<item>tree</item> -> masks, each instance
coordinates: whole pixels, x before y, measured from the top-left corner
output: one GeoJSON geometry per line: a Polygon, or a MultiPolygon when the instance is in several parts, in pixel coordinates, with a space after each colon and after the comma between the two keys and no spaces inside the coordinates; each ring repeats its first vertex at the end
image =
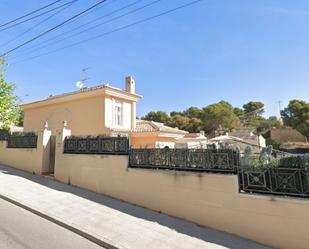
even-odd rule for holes
{"type": "Polygon", "coordinates": [[[179,129],[186,130],[189,125],[190,119],[190,118],[180,115],[175,115],[173,116],[167,120],[166,125],[173,127],[178,127],[179,129]]]}
{"type": "Polygon", "coordinates": [[[12,125],[14,125],[18,123],[21,111],[20,112],[19,104],[18,106],[19,101],[18,97],[14,95],[15,90],[16,86],[13,84],[5,81],[5,75],[6,63],[4,59],[0,59],[0,127],[3,128],[7,129],[8,128],[12,125]]]}
{"type": "Polygon", "coordinates": [[[220,101],[219,103],[213,104],[203,108],[202,120],[204,125],[204,130],[209,134],[211,134],[220,129],[224,131],[229,131],[236,127],[239,121],[237,117],[234,112],[234,109],[228,102],[224,101],[220,101]]]}
{"type": "Polygon", "coordinates": [[[168,120],[169,116],[166,112],[160,111],[156,111],[158,112],[151,111],[153,112],[150,112],[145,116],[141,118],[144,120],[159,122],[164,123],[168,120]]]}
{"type": "Polygon", "coordinates": [[[196,133],[200,131],[201,130],[203,126],[203,122],[199,119],[197,118],[191,118],[181,115],[176,115],[172,116],[167,120],[166,125],[173,127],[177,127],[180,129],[188,131],[192,133],[196,133]]]}
{"type": "Polygon", "coordinates": [[[257,123],[256,130],[258,132],[264,132],[274,127],[278,128],[279,127],[281,126],[281,122],[278,120],[276,116],[272,116],[267,119],[262,118],[258,124],[257,123]]]}
{"type": "Polygon", "coordinates": [[[235,115],[240,118],[241,117],[244,115],[244,110],[240,108],[236,107],[233,109],[235,115]]]}
{"type": "Polygon", "coordinates": [[[184,116],[182,115],[184,115],[183,112],[172,111],[170,114],[171,117],[178,115],[184,116]]]}
{"type": "Polygon", "coordinates": [[[264,104],[262,102],[258,101],[251,101],[243,105],[243,107],[245,115],[252,116],[262,115],[264,112],[264,104]]]}
{"type": "Polygon", "coordinates": [[[309,102],[294,99],[289,102],[288,107],[286,107],[282,112],[281,110],[281,115],[283,119],[285,125],[289,126],[297,130],[303,134],[304,136],[309,137],[309,102]]]}
{"type": "Polygon", "coordinates": [[[200,119],[202,115],[203,111],[200,109],[196,107],[193,107],[193,106],[189,108],[183,112],[183,115],[188,117],[191,118],[195,118],[200,119]]]}
{"type": "Polygon", "coordinates": [[[261,115],[263,114],[264,110],[264,105],[262,102],[256,101],[251,101],[246,104],[243,105],[244,112],[240,119],[242,124],[248,127],[250,127],[256,130],[258,130],[259,125],[266,120],[261,115]]]}

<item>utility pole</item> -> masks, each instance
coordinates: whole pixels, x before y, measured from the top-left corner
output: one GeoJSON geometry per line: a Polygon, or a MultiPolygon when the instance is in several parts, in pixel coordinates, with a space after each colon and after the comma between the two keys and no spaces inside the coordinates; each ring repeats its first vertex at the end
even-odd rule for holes
{"type": "Polygon", "coordinates": [[[282,101],[280,100],[278,101],[277,101],[279,108],[279,117],[281,120],[281,109],[282,111],[281,106],[282,101]]]}

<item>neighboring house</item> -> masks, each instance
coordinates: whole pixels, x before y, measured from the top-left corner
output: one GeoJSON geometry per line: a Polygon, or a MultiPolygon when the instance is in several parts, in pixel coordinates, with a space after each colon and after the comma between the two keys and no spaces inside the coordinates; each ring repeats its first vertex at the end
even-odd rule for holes
{"type": "Polygon", "coordinates": [[[276,146],[281,150],[291,153],[309,153],[309,145],[306,137],[296,130],[290,127],[282,127],[278,128],[273,128],[269,130],[269,131],[265,133],[265,136],[270,144],[274,144],[276,146]]]}
{"type": "Polygon", "coordinates": [[[205,133],[206,132],[202,131],[199,133],[191,133],[187,134],[180,138],[176,139],[175,144],[175,148],[207,148],[207,144],[209,144],[207,137],[205,137],[205,133]]]}
{"type": "Polygon", "coordinates": [[[175,141],[180,138],[184,137],[189,132],[167,126],[162,123],[152,121],[140,120],[136,120],[136,128],[132,131],[131,136],[131,144],[136,148],[162,148],[166,147],[173,148],[175,147],[175,141]]]}
{"type": "Polygon", "coordinates": [[[265,133],[265,137],[277,143],[277,144],[294,143],[306,143],[307,141],[306,137],[296,130],[290,127],[281,127],[279,128],[272,128],[267,132],[265,133]]]}
{"type": "Polygon", "coordinates": [[[126,86],[124,90],[107,85],[103,85],[87,88],[83,88],[77,91],[59,95],[51,96],[45,99],[21,105],[24,112],[24,131],[39,131],[43,129],[46,121],[50,130],[54,134],[63,127],[63,122],[67,121],[67,127],[71,130],[73,135],[90,135],[107,134],[123,132],[127,133],[136,127],[136,102],[143,97],[135,93],[135,80],[130,76],[126,78],[126,86]]]}
{"type": "Polygon", "coordinates": [[[251,140],[244,139],[234,136],[229,135],[231,134],[228,134],[220,136],[210,139],[210,142],[217,143],[225,144],[229,145],[234,148],[239,148],[241,152],[243,152],[247,146],[251,146],[253,150],[254,153],[259,153],[262,147],[265,147],[265,140],[263,137],[264,141],[264,146],[258,145],[260,143],[252,142],[251,141],[251,140]]]}
{"type": "Polygon", "coordinates": [[[242,139],[245,142],[251,144],[255,146],[264,147],[266,146],[266,142],[265,138],[261,135],[256,135],[252,130],[244,128],[237,128],[233,131],[228,133],[228,135],[242,139]]]}

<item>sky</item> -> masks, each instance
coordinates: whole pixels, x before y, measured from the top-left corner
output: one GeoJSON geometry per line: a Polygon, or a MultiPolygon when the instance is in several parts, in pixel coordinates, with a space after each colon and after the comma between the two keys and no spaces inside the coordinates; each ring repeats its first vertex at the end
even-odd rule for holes
{"type": "MultiPolygon", "coordinates": [[[[238,107],[250,101],[262,101],[265,105],[265,116],[279,115],[278,100],[284,108],[291,99],[309,100],[309,0],[205,0],[167,15],[101,37],[57,52],[34,58],[39,55],[116,29],[187,3],[193,0],[163,0],[159,1],[149,0],[138,1],[134,0],[107,0],[103,6],[73,22],[7,55],[8,66],[6,78],[17,85],[16,92],[23,102],[41,99],[51,95],[77,90],[75,83],[85,77],[90,78],[85,82],[88,87],[103,84],[109,84],[117,87],[124,88],[126,76],[131,75],[136,79],[136,91],[144,97],[137,105],[137,113],[139,117],[151,111],[181,111],[191,106],[203,107],[221,100],[225,100],[238,107]],[[65,40],[64,37],[104,21],[103,25],[65,40]],[[115,19],[117,16],[151,3],[151,5],[124,17],[115,19]],[[78,26],[106,15],[98,21],[74,31],[78,26]],[[132,6],[113,14],[109,13],[132,3],[132,6]],[[42,42],[48,42],[44,48],[37,50],[42,42]],[[84,67],[89,68],[86,73],[81,73],[84,67]]],[[[95,0],[80,0],[38,26],[51,13],[12,28],[0,32],[0,54],[4,53],[69,18],[99,1],[95,0]],[[29,32],[18,37],[10,43],[6,43],[31,28],[29,32]]],[[[53,1],[29,0],[25,1],[11,0],[1,0],[0,5],[0,25],[53,1]]],[[[62,5],[71,0],[62,0],[62,5]]]]}

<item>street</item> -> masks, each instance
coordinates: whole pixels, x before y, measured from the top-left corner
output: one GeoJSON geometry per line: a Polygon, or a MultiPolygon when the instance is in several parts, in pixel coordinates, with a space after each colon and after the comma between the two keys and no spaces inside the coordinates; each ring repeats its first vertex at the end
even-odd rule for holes
{"type": "Polygon", "coordinates": [[[0,248],[3,249],[68,249],[101,249],[103,248],[82,237],[49,221],[21,208],[1,199],[0,200],[0,248]]]}

